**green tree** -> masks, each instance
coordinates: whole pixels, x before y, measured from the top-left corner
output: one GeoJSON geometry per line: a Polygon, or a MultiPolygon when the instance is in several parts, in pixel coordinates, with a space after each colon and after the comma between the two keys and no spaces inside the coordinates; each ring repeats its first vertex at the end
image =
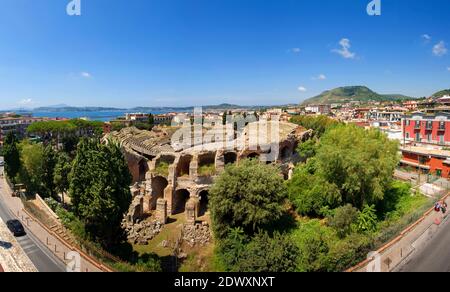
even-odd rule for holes
{"type": "Polygon", "coordinates": [[[32,144],[27,140],[23,140],[20,145],[21,153],[20,151],[21,163],[21,168],[19,176],[21,182],[25,184],[27,189],[28,193],[33,195],[37,193],[42,194],[44,193],[42,181],[43,173],[43,163],[44,148],[42,144],[32,144]]]}
{"type": "Polygon", "coordinates": [[[67,192],[69,188],[70,184],[69,176],[72,168],[71,164],[71,160],[68,154],[64,152],[60,152],[57,157],[57,160],[54,171],[54,176],[53,178],[56,192],[62,195],[62,203],[65,204],[64,196],[67,192]]]}
{"type": "Polygon", "coordinates": [[[376,210],[374,205],[368,206],[370,205],[365,205],[362,211],[359,212],[357,220],[357,227],[359,232],[373,232],[376,230],[377,226],[378,218],[377,220],[376,210]]]}
{"type": "Polygon", "coordinates": [[[292,272],[296,270],[299,252],[298,248],[289,236],[276,233],[272,237],[266,232],[257,232],[254,237],[247,236],[241,228],[236,229],[231,229],[228,235],[219,245],[219,257],[225,267],[226,271],[233,272],[292,272]]]}
{"type": "Polygon", "coordinates": [[[351,233],[353,224],[357,221],[358,217],[358,210],[350,204],[345,205],[334,210],[333,215],[328,217],[328,225],[334,229],[335,229],[340,238],[344,238],[346,236],[351,233]]]}
{"type": "Polygon", "coordinates": [[[6,137],[4,141],[3,150],[4,159],[5,163],[5,170],[8,175],[11,179],[14,184],[21,167],[20,152],[18,146],[18,140],[13,132],[9,132],[6,137]]]}
{"type": "Polygon", "coordinates": [[[318,169],[317,173],[331,183],[337,186],[341,193],[343,202],[349,203],[361,210],[365,204],[372,204],[383,199],[385,191],[388,189],[392,181],[392,176],[399,161],[398,152],[398,142],[389,140],[385,134],[376,129],[367,130],[353,125],[341,125],[330,130],[322,137],[317,154],[318,169]]]}
{"type": "Polygon", "coordinates": [[[300,156],[301,157],[306,160],[315,156],[316,154],[317,149],[318,145],[318,141],[315,139],[311,139],[299,144],[298,148],[296,149],[300,156]]]}
{"type": "Polygon", "coordinates": [[[149,115],[148,122],[149,125],[154,126],[155,121],[154,120],[154,115],[150,113],[149,115]]]}
{"type": "Polygon", "coordinates": [[[57,160],[56,154],[51,146],[47,146],[43,149],[42,158],[42,172],[41,176],[42,182],[42,197],[55,197],[54,173],[57,160]]]}
{"type": "Polygon", "coordinates": [[[324,178],[315,174],[315,167],[316,161],[314,158],[309,160],[307,164],[299,166],[295,169],[291,180],[287,184],[289,198],[296,208],[297,212],[302,215],[309,215],[311,216],[324,215],[323,210],[324,207],[334,208],[339,206],[342,201],[341,195],[337,186],[329,182],[324,178]]]}
{"type": "Polygon", "coordinates": [[[79,144],[77,154],[72,167],[69,193],[71,197],[75,214],[82,220],[86,227],[87,233],[94,239],[99,241],[106,247],[110,247],[122,240],[122,232],[120,224],[124,214],[128,209],[131,202],[131,193],[129,187],[131,183],[131,176],[124,158],[119,146],[111,142],[106,145],[100,144],[94,140],[83,139],[79,144]]]}
{"type": "Polygon", "coordinates": [[[351,125],[337,125],[326,131],[319,143],[316,156],[304,165],[299,166],[299,170],[295,171],[292,180],[288,183],[289,196],[300,213],[307,215],[312,213],[319,214],[322,207],[336,208],[343,204],[349,203],[361,210],[365,204],[375,204],[383,200],[385,193],[390,187],[394,170],[398,163],[398,143],[388,139],[386,135],[377,130],[367,130],[351,125]]]}
{"type": "Polygon", "coordinates": [[[267,232],[258,232],[247,245],[243,254],[239,260],[238,271],[241,272],[294,272],[297,267],[297,262],[299,254],[299,249],[291,239],[290,237],[276,233],[271,238],[267,232]]]}
{"type": "Polygon", "coordinates": [[[210,205],[212,217],[214,224],[214,230],[219,238],[225,237],[228,228],[241,227],[247,232],[254,232],[257,228],[275,221],[281,217],[283,210],[283,206],[286,196],[286,189],[282,178],[279,174],[279,170],[274,166],[262,164],[255,160],[243,160],[237,165],[229,165],[226,169],[216,180],[210,191],[210,205]]]}

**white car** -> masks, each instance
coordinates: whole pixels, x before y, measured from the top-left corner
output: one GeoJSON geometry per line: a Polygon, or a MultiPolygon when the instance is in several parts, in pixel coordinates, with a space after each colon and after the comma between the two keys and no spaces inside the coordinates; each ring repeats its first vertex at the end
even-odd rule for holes
{"type": "Polygon", "coordinates": [[[4,161],[0,161],[0,167],[3,166],[4,166],[4,161]]]}

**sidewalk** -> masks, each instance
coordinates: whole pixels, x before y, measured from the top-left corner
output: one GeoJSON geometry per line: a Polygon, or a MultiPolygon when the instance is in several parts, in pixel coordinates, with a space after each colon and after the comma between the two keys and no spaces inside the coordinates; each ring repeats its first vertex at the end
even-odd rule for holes
{"type": "Polygon", "coordinates": [[[3,270],[7,272],[37,272],[37,269],[25,253],[15,238],[8,229],[5,223],[0,218],[0,265],[4,267],[3,270]]]}
{"type": "MultiPolygon", "coordinates": [[[[79,252],[78,250],[74,250],[69,244],[60,239],[53,233],[44,226],[34,220],[24,211],[24,207],[20,198],[16,198],[11,196],[12,191],[4,178],[0,178],[0,183],[1,187],[0,194],[0,200],[2,200],[10,210],[36,238],[52,252],[59,259],[66,264],[72,261],[71,257],[68,261],[66,257],[71,251],[79,252]]],[[[82,254],[80,264],[80,272],[102,272],[102,269],[93,260],[82,254]]]]}
{"type": "MultiPolygon", "coordinates": [[[[431,241],[443,222],[448,219],[449,213],[443,214],[434,210],[434,208],[431,208],[417,221],[408,227],[397,237],[378,250],[375,255],[367,259],[354,267],[348,270],[350,272],[361,272],[372,271],[378,264],[381,272],[390,272],[397,269],[402,266],[409,257],[414,252],[423,248],[427,243],[431,241]]],[[[445,202],[450,206],[450,194],[444,197],[445,202]]]]}

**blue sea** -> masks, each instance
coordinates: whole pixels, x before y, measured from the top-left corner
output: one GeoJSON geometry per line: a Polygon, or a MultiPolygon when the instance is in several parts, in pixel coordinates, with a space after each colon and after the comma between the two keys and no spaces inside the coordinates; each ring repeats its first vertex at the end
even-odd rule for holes
{"type": "MultiPolygon", "coordinates": [[[[67,118],[71,119],[82,118],[86,118],[93,121],[102,121],[104,122],[116,119],[116,118],[125,116],[126,113],[130,113],[134,111],[70,111],[52,112],[48,111],[42,112],[34,112],[33,110],[32,115],[35,117],[61,118],[67,118]]],[[[170,111],[166,111],[162,110],[160,111],[156,111],[150,112],[153,114],[162,114],[170,111]]],[[[149,111],[145,113],[150,113],[149,111]]]]}

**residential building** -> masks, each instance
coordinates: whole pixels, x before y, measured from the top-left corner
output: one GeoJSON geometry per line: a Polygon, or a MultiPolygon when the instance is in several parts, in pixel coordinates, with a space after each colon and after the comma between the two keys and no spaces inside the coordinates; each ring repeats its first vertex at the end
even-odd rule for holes
{"type": "Polygon", "coordinates": [[[411,115],[404,115],[402,122],[403,140],[401,150],[402,156],[401,165],[411,167],[422,173],[435,175],[441,177],[450,178],[450,152],[448,147],[450,144],[450,115],[446,113],[441,113],[434,115],[427,115],[423,113],[416,113],[411,115]]]}
{"type": "Polygon", "coordinates": [[[443,146],[450,145],[450,114],[445,113],[441,113],[433,115],[428,115],[421,113],[416,113],[414,114],[404,116],[402,124],[403,130],[403,136],[404,142],[411,142],[431,144],[439,145],[443,146]]]}
{"type": "Polygon", "coordinates": [[[321,114],[326,115],[330,113],[331,111],[331,105],[324,104],[320,104],[318,105],[309,105],[305,107],[305,111],[308,113],[321,114]]]}

